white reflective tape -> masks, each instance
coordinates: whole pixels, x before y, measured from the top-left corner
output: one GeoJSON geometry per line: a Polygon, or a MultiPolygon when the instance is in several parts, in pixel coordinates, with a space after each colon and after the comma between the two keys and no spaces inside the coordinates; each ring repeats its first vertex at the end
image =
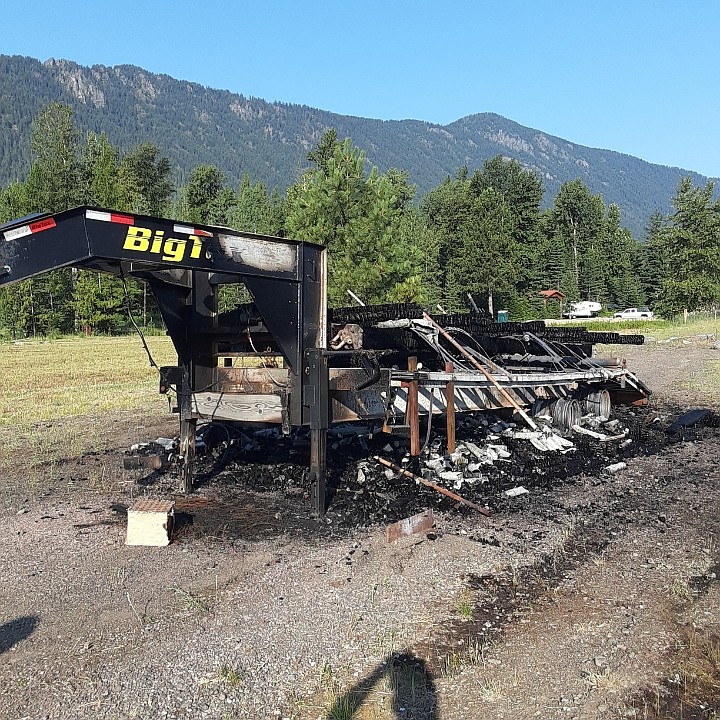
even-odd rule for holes
{"type": "Polygon", "coordinates": [[[107,222],[111,222],[111,214],[108,212],[104,212],[92,210],[86,210],[86,218],[89,219],[98,220],[107,222]]]}
{"type": "Polygon", "coordinates": [[[175,224],[173,230],[177,233],[200,236],[211,237],[213,236],[211,232],[177,224],[175,224]]]}
{"type": "Polygon", "coordinates": [[[32,234],[32,229],[31,231],[30,225],[25,225],[5,232],[4,235],[6,241],[9,241],[32,234]]]}

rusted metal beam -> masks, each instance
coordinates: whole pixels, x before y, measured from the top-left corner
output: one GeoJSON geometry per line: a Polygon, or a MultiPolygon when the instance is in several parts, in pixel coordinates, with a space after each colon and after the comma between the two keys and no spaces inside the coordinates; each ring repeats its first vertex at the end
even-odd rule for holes
{"type": "MultiPolygon", "coordinates": [[[[447,384],[445,389],[446,401],[446,416],[447,438],[447,448],[449,454],[455,452],[456,446],[456,439],[455,406],[454,381],[450,380],[447,384]]],[[[454,364],[448,361],[445,365],[445,372],[452,374],[454,370],[454,364]]]]}
{"type": "MultiPolygon", "coordinates": [[[[410,452],[411,456],[416,457],[420,454],[421,445],[420,441],[419,422],[418,389],[418,379],[415,377],[408,382],[408,399],[406,411],[406,423],[410,428],[410,452]]],[[[408,372],[415,374],[418,368],[418,362],[416,356],[410,356],[408,359],[408,372]]]]}

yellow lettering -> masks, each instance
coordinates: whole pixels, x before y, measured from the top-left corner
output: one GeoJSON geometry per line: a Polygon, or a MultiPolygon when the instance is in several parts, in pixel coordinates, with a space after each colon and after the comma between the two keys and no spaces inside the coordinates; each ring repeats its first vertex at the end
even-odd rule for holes
{"type": "Polygon", "coordinates": [[[197,235],[190,235],[189,240],[173,238],[164,236],[164,231],[156,229],[155,234],[149,229],[133,226],[129,226],[123,248],[129,250],[162,254],[162,260],[179,263],[183,260],[190,240],[192,241],[190,252],[190,258],[200,259],[202,248],[202,241],[197,235]]]}
{"type": "Polygon", "coordinates": [[[199,259],[202,247],[202,243],[199,237],[195,235],[189,235],[193,242],[190,254],[190,258],[199,259]]]}
{"type": "Polygon", "coordinates": [[[150,248],[150,252],[155,253],[160,253],[164,234],[164,231],[158,230],[155,233],[152,244],[150,248]]]}
{"type": "Polygon", "coordinates": [[[170,239],[170,238],[165,241],[163,248],[163,255],[161,259],[176,262],[180,262],[183,258],[186,246],[186,240],[182,239],[170,239]]]}
{"type": "Polygon", "coordinates": [[[147,251],[149,247],[149,240],[151,236],[151,230],[134,226],[129,226],[123,248],[124,250],[147,251]]]}

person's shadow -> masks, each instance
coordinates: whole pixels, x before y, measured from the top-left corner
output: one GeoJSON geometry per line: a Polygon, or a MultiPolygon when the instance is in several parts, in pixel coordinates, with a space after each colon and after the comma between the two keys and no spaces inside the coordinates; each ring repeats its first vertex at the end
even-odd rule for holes
{"type": "Polygon", "coordinates": [[[18,618],[0,625],[0,654],[3,654],[19,642],[28,637],[34,632],[39,620],[37,616],[32,615],[18,618]]]}
{"type": "Polygon", "coordinates": [[[363,704],[376,686],[383,678],[387,678],[392,698],[392,709],[396,718],[404,720],[437,720],[437,694],[433,678],[427,669],[425,661],[411,654],[390,655],[376,667],[371,673],[360,680],[344,693],[336,698],[326,715],[327,720],[338,720],[353,717],[363,704]]]}

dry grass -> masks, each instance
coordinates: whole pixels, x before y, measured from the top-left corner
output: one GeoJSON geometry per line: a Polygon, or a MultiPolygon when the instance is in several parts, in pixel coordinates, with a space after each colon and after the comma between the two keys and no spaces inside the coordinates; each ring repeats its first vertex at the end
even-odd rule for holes
{"type": "MultiPolygon", "coordinates": [[[[711,634],[703,634],[693,630],[685,634],[683,647],[678,653],[676,666],[666,675],[665,681],[660,685],[649,689],[631,700],[629,707],[635,711],[632,716],[646,720],[674,720],[678,718],[714,720],[720,716],[720,638],[711,634]]],[[[626,707],[622,713],[623,718],[631,716],[626,707]]]]}
{"type": "MultiPolygon", "coordinates": [[[[166,409],[166,401],[157,393],[158,373],[151,366],[137,336],[76,338],[47,341],[24,341],[0,345],[0,426],[24,427],[37,422],[86,415],[96,415],[109,410],[126,410],[144,408],[151,412],[160,412],[166,409]]],[[[176,363],[176,355],[168,337],[148,337],[147,341],[157,365],[176,363]]]]}
{"type": "MultiPolygon", "coordinates": [[[[3,442],[0,446],[0,464],[4,471],[0,487],[31,495],[52,488],[57,490],[80,484],[86,489],[105,491],[123,479],[121,462],[105,454],[118,443],[118,432],[122,433],[122,444],[148,440],[146,426],[164,417],[169,418],[167,400],[158,394],[158,371],[151,366],[137,336],[118,337],[75,338],[47,341],[28,341],[0,344],[0,427],[4,427],[3,442]]],[[[177,359],[168,337],[148,337],[147,341],[157,365],[173,364],[177,359]]]]}
{"type": "Polygon", "coordinates": [[[714,335],[720,339],[720,320],[712,316],[695,317],[691,316],[686,324],[681,318],[672,320],[657,319],[659,320],[630,321],[614,320],[609,318],[589,319],[570,321],[549,321],[550,325],[560,325],[565,327],[580,326],[587,327],[590,331],[617,332],[623,334],[641,334],[659,341],[666,341],[672,338],[687,338],[702,335],[714,335]]]}

